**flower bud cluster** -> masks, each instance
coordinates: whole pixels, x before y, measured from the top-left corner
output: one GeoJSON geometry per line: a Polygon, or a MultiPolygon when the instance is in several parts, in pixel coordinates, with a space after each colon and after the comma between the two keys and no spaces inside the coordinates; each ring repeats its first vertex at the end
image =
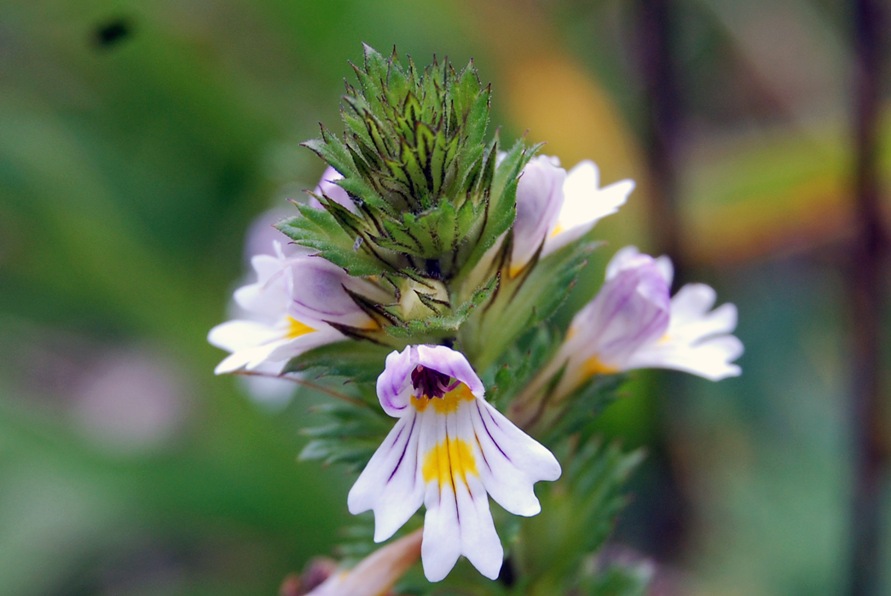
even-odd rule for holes
{"type": "Polygon", "coordinates": [[[729,303],[714,309],[715,292],[703,284],[688,285],[671,297],[672,266],[667,257],[650,258],[631,246],[617,252],[608,266],[603,287],[562,330],[552,320],[596,245],[589,236],[597,221],[619,210],[635,186],[629,179],[601,187],[597,165],[587,160],[566,171],[555,157],[539,155],[521,143],[501,152],[498,137],[486,140],[491,90],[482,86],[472,63],[459,72],[444,59],[421,71],[366,47],[364,66],[354,68],[359,84],[347,86],[342,110],[343,136],[322,128],[321,137],[304,144],[329,164],[307,202],[296,205],[297,213],[278,224],[282,240],[251,260],[257,279],[234,293],[239,316],[212,329],[208,340],[231,353],[216,367],[217,374],[245,371],[280,375],[299,369],[315,350],[326,349],[322,373],[343,374],[338,360],[354,362],[360,345],[378,382],[357,386],[375,392],[383,413],[396,420],[377,450],[361,462],[364,468],[346,499],[351,513],[374,512],[376,542],[387,540],[425,505],[421,558],[429,581],[444,579],[462,555],[491,580],[499,576],[505,554],[489,506],[490,497],[515,516],[534,516],[542,509],[533,485],[561,478],[561,465],[550,450],[524,432],[546,407],[561,408],[595,379],[638,368],[673,368],[714,380],[740,374],[734,362],[743,349],[733,334],[737,311],[729,303]],[[510,366],[509,353],[535,353],[533,327],[554,329],[553,347],[516,389],[498,391],[500,410],[487,401],[485,382],[510,366]]]}

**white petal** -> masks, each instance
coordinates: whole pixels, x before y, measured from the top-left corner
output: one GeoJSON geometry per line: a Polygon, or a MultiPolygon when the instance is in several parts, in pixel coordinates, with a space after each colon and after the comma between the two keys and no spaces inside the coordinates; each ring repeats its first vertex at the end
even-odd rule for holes
{"type": "Polygon", "coordinates": [[[287,361],[307,351],[317,347],[343,339],[344,336],[339,332],[323,324],[319,329],[291,338],[285,337],[278,344],[275,350],[270,353],[269,358],[275,361],[287,361]]]}
{"type": "Polygon", "coordinates": [[[643,348],[633,355],[628,368],[664,368],[682,371],[715,381],[730,377],[737,376],[741,373],[739,366],[731,363],[743,354],[743,345],[739,339],[731,335],[723,335],[716,337],[708,338],[693,345],[668,339],[643,348]]]}
{"type": "Polygon", "coordinates": [[[257,275],[257,282],[238,288],[233,295],[237,304],[248,312],[279,318],[288,306],[288,289],[285,271],[287,260],[281,257],[264,254],[255,256],[251,259],[251,263],[257,275]]]}
{"type": "Polygon", "coordinates": [[[599,189],[599,172],[597,166],[591,161],[586,160],[581,162],[569,171],[563,186],[564,202],[557,219],[558,233],[549,239],[545,252],[550,252],[577,238],[588,231],[601,219],[618,211],[634,188],[634,181],[624,180],[599,189]]]}
{"type": "Polygon", "coordinates": [[[474,428],[472,417],[476,409],[472,406],[476,403],[486,403],[479,399],[462,403],[452,418],[457,418],[457,436],[469,446],[474,457],[477,474],[469,474],[465,475],[466,483],[455,482],[459,520],[461,531],[462,554],[485,576],[492,580],[497,578],[502,565],[504,556],[502,544],[497,534],[489,507],[488,496],[481,469],[485,466],[474,448],[474,428]]]}
{"type": "Polygon", "coordinates": [[[484,575],[491,579],[497,578],[503,559],[503,549],[494,527],[488,503],[488,497],[478,474],[479,463],[476,456],[470,465],[466,460],[459,463],[452,460],[452,449],[460,450],[464,447],[469,451],[463,455],[473,454],[473,429],[470,420],[469,402],[462,402],[457,411],[444,415],[427,409],[422,415],[426,423],[422,430],[422,459],[438,447],[446,461],[439,464],[446,466],[446,482],[438,481],[443,472],[427,483],[425,499],[426,509],[422,557],[425,574],[430,581],[438,581],[445,577],[462,553],[484,575]]]}
{"type": "Polygon", "coordinates": [[[348,508],[351,513],[356,514],[373,509],[375,520],[374,542],[386,540],[408,520],[420,506],[423,500],[424,488],[418,458],[420,418],[415,411],[399,420],[378,449],[351,489],[348,496],[348,508]]]}
{"type": "Polygon", "coordinates": [[[243,320],[233,320],[218,325],[211,329],[208,335],[208,341],[213,345],[231,352],[265,343],[277,339],[281,336],[281,332],[273,327],[258,322],[243,320]]]}
{"type": "MultiPolygon", "coordinates": [[[[440,581],[451,571],[461,553],[461,542],[456,495],[449,486],[442,487],[438,481],[434,480],[426,483],[424,501],[427,511],[425,517],[422,547],[422,561],[425,575],[429,581],[440,581]]],[[[428,410],[420,417],[422,421],[419,452],[421,467],[426,463],[426,459],[438,445],[444,442],[446,437],[446,418],[428,410]]]]}
{"type": "Polygon", "coordinates": [[[273,365],[277,363],[282,366],[286,360],[276,360],[269,357],[280,345],[281,341],[275,341],[269,343],[237,350],[218,364],[214,371],[216,375],[230,373],[243,368],[249,370],[254,370],[262,366],[273,365]]]}
{"type": "Polygon", "coordinates": [[[668,332],[673,336],[682,336],[693,340],[710,335],[732,332],[737,322],[737,314],[736,307],[732,304],[725,304],[710,312],[709,311],[716,301],[716,292],[710,286],[703,284],[688,284],[680,289],[672,299],[671,310],[672,321],[668,332]]]}
{"type": "Polygon", "coordinates": [[[484,400],[476,400],[470,408],[476,443],[482,454],[479,466],[485,488],[495,501],[511,513],[524,516],[536,515],[540,510],[540,504],[533,491],[533,483],[544,480],[553,481],[560,477],[561,471],[560,465],[550,451],[526,434],[484,400]]]}

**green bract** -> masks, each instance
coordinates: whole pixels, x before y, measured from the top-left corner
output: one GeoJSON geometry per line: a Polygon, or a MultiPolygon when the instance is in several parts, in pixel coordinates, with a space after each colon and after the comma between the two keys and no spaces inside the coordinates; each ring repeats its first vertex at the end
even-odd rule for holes
{"type": "Polygon", "coordinates": [[[354,66],[359,85],[347,85],[341,112],[345,132],[339,136],[322,126],[320,138],[304,143],[343,176],[336,183],[346,191],[355,209],[350,209],[324,195],[316,196],[324,209],[300,205],[298,215],[280,223],[278,228],[298,244],[309,247],[355,276],[373,276],[394,293],[390,306],[356,298],[396,339],[454,336],[470,312],[491,296],[499,284],[497,268],[473,277],[470,272],[508,231],[515,217],[515,198],[518,175],[533,153],[520,143],[500,156],[498,138],[485,139],[489,116],[490,89],[482,85],[472,64],[457,72],[447,60],[437,61],[420,72],[409,59],[408,69],[399,64],[395,53],[387,59],[366,45],[364,66],[354,66]],[[472,277],[478,281],[472,285],[460,282],[472,277]]]}

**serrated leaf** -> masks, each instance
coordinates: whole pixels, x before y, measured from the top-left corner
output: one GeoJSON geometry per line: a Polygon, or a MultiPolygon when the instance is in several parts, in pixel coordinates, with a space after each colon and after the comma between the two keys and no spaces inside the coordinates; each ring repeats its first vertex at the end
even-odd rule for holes
{"type": "Polygon", "coordinates": [[[347,271],[351,275],[361,277],[381,274],[386,264],[370,255],[366,251],[357,249],[355,239],[347,235],[331,214],[326,211],[306,206],[301,204],[298,208],[301,214],[278,222],[275,227],[297,243],[302,246],[316,250],[318,254],[347,271]]]}

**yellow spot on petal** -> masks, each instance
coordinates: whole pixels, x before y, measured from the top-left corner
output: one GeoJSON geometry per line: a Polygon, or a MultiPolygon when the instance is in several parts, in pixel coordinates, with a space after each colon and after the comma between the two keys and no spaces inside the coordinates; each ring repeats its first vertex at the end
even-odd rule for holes
{"type": "Polygon", "coordinates": [[[444,414],[457,411],[461,401],[473,401],[475,397],[466,385],[462,383],[455,389],[447,393],[440,398],[431,400],[433,406],[437,413],[444,414]]]}
{"type": "Polygon", "coordinates": [[[468,443],[460,439],[446,437],[444,441],[438,444],[426,454],[422,469],[423,480],[428,483],[435,481],[442,487],[449,486],[454,492],[456,483],[460,480],[466,485],[468,476],[478,475],[474,455],[468,443]]]}
{"type": "Polygon", "coordinates": [[[472,401],[475,397],[467,386],[462,383],[455,389],[438,398],[432,398],[425,396],[412,396],[411,402],[415,409],[422,412],[431,404],[435,411],[440,414],[447,414],[457,411],[462,401],[472,401]]]}
{"type": "Polygon", "coordinates": [[[617,368],[603,363],[597,356],[593,356],[585,361],[582,366],[583,373],[585,377],[589,377],[597,375],[602,375],[615,374],[621,371],[617,368]]]}
{"type": "Polygon", "coordinates": [[[565,230],[561,224],[557,223],[548,236],[552,238],[565,231],[565,230]]]}
{"type": "Polygon", "coordinates": [[[289,339],[294,339],[303,335],[316,331],[315,329],[299,321],[293,317],[289,316],[287,317],[288,327],[286,337],[289,339]]]}
{"type": "Polygon", "coordinates": [[[423,396],[417,396],[413,395],[411,399],[411,403],[417,411],[421,412],[425,411],[430,402],[430,398],[423,396]]]}

